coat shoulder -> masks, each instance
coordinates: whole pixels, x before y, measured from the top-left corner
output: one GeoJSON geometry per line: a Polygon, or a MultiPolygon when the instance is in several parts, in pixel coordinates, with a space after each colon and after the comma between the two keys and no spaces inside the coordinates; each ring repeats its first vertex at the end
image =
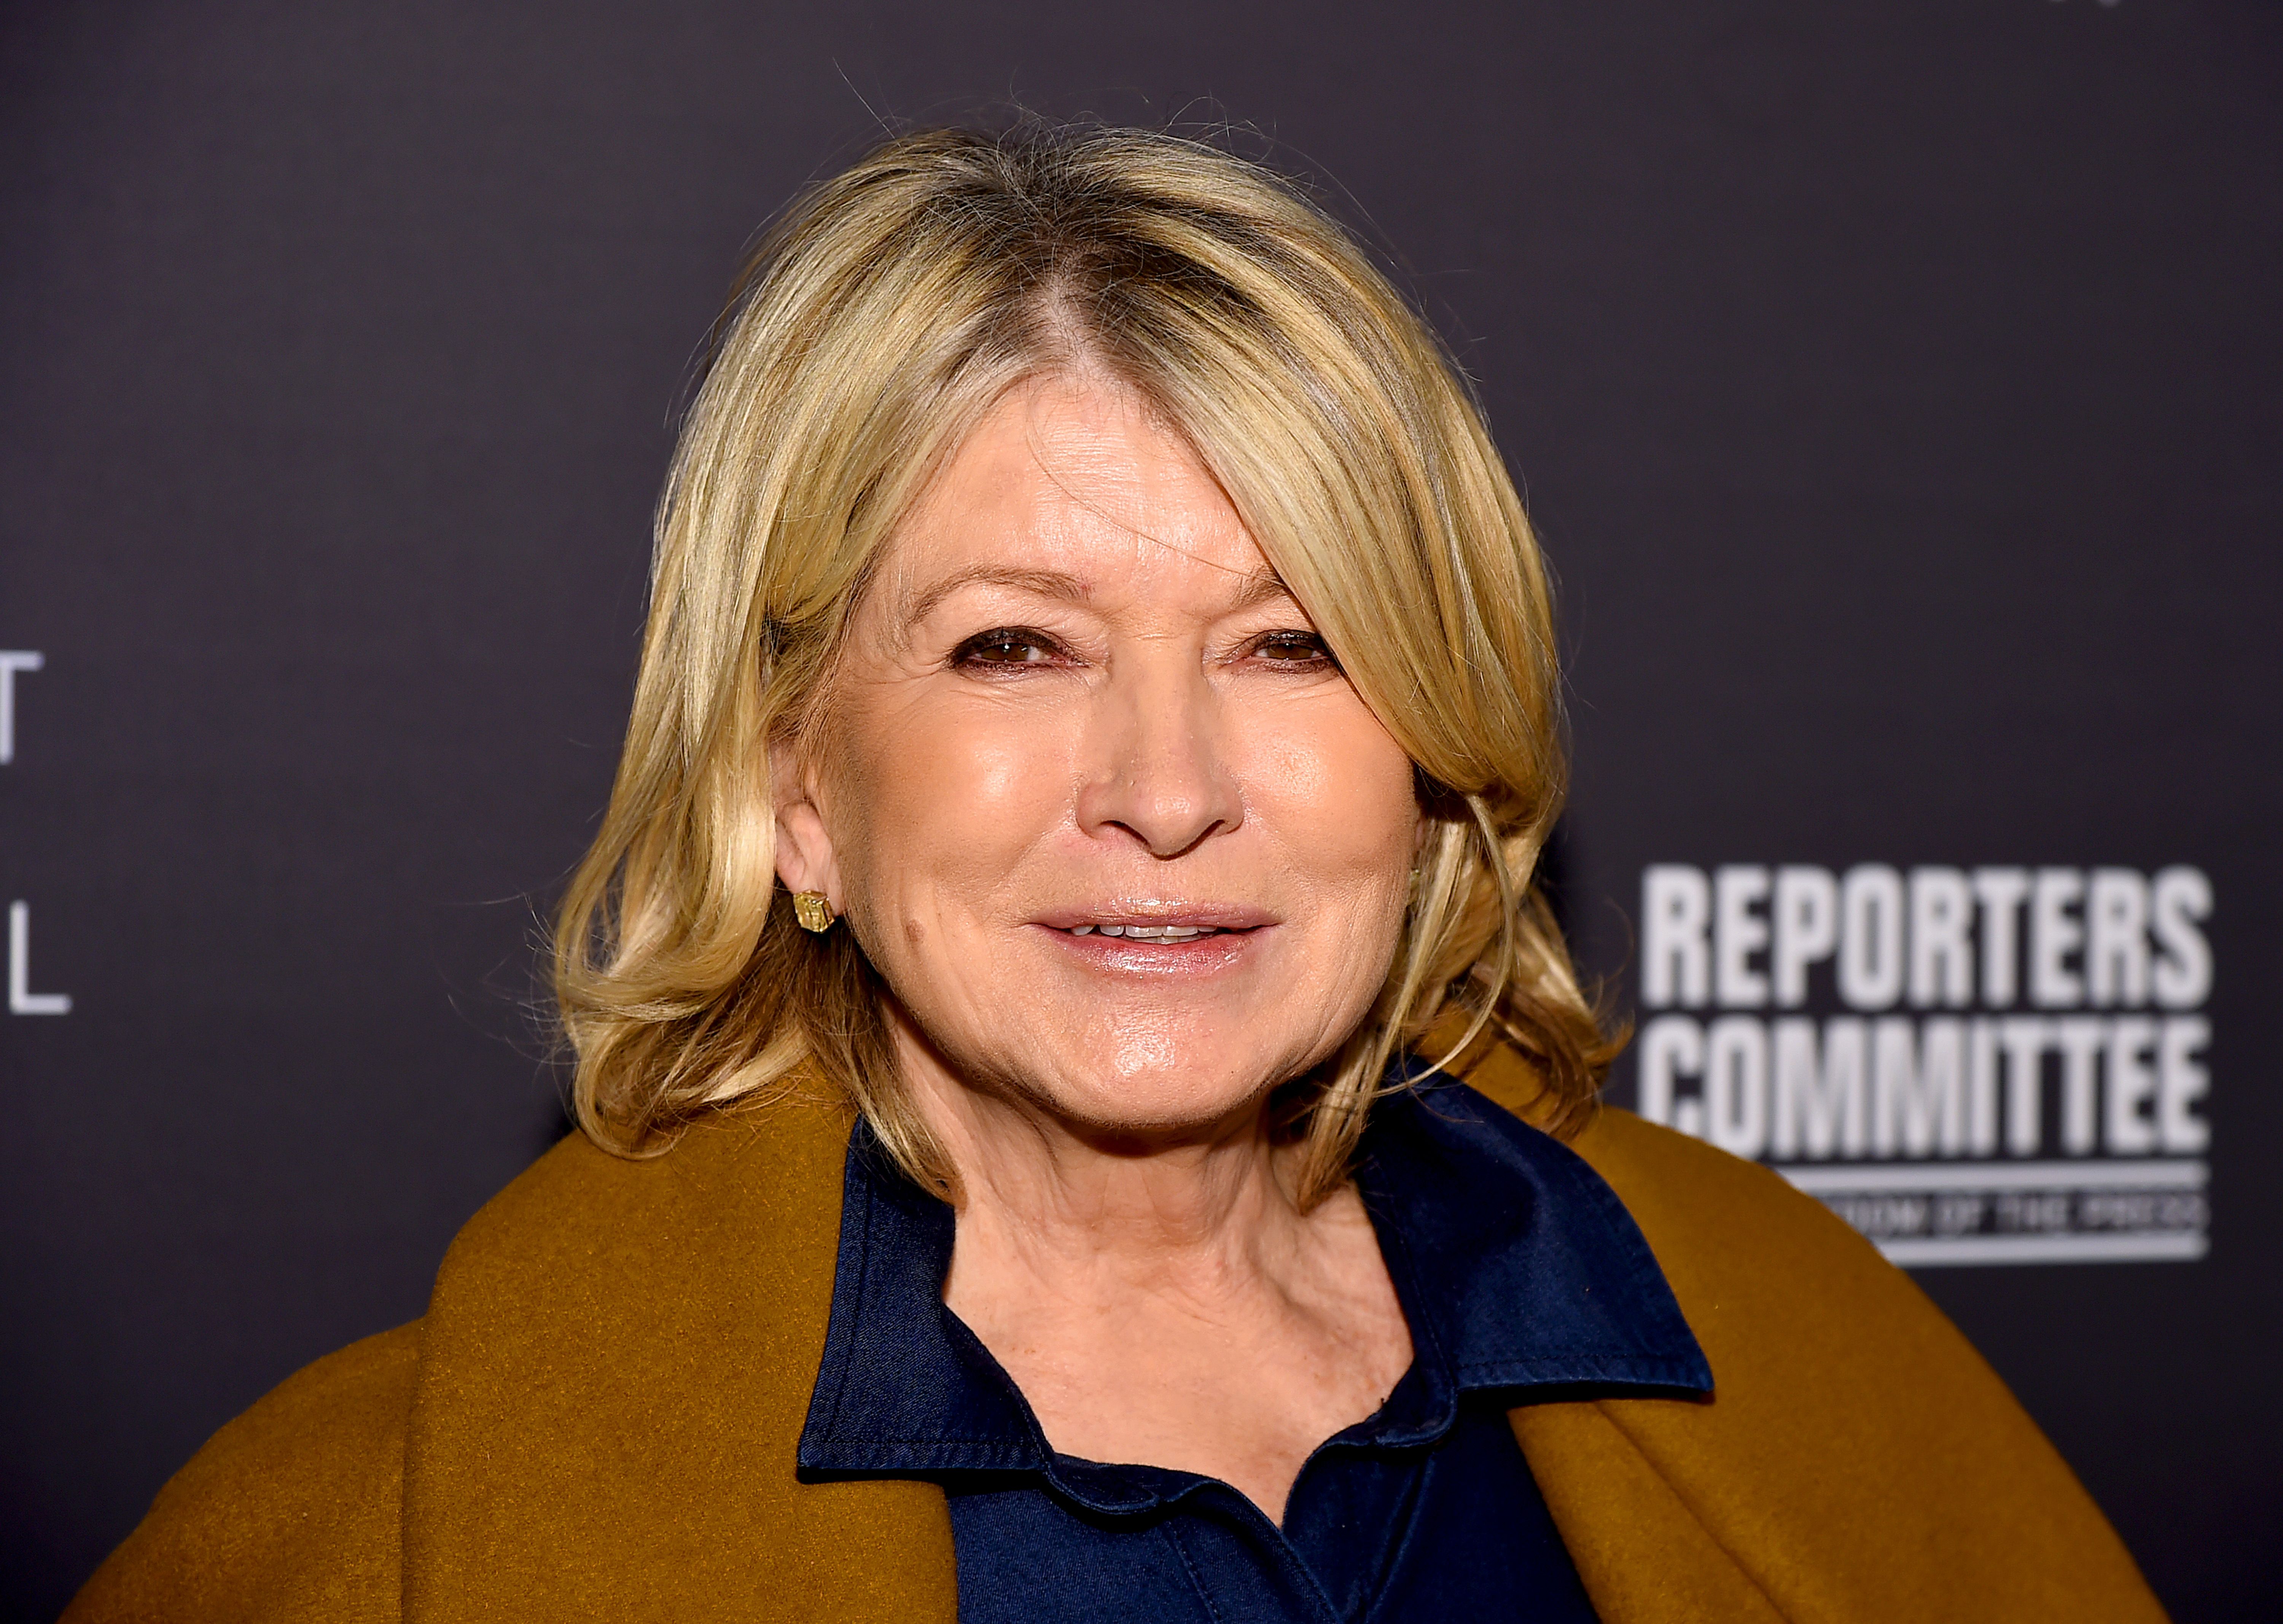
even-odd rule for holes
{"type": "Polygon", "coordinates": [[[1575,1550],[1605,1530],[1645,1517],[1649,1502],[1601,1504],[1632,1471],[1733,1561],[1753,1591],[1786,1619],[2065,1617],[2142,1624],[2162,1617],[2129,1555],[2072,1472],[1996,1373],[1915,1283],[1835,1214],[1772,1171],[1619,1110],[1603,1108],[1571,1145],[1613,1188],[1643,1232],[1712,1369],[1716,1390],[1706,1403],[1620,1398],[1517,1416],[1526,1449],[1553,1474],[1578,1450],[1570,1481],[1548,1494],[1575,1550]]]}
{"type": "Polygon", "coordinates": [[[696,1123],[660,1156],[629,1160],[574,1139],[557,1146],[488,1204],[453,1242],[431,1298],[405,1454],[403,1602],[408,1619],[715,1618],[950,1618],[956,1607],[948,1513],[939,1487],[916,1480],[802,1481],[796,1452],[822,1353],[834,1292],[851,1114],[820,1090],[793,1089],[696,1123]],[[764,1538],[770,1559],[753,1560],[755,1537],[764,1538]]]}
{"type": "Polygon", "coordinates": [[[417,1321],[348,1346],[299,1371],[224,1427],[162,1487],[142,1523],[88,1582],[65,1616],[66,1624],[126,1624],[129,1620],[231,1620],[261,1624],[323,1620],[328,1624],[373,1624],[397,1619],[401,1510],[405,1441],[423,1328],[417,1321]]]}
{"type": "Polygon", "coordinates": [[[621,1269],[647,1270],[661,1248],[682,1252],[736,1215],[837,1211],[841,1159],[851,1117],[830,1100],[790,1089],[767,1100],[721,1112],[690,1128],[660,1153],[646,1156],[613,1155],[575,1133],[563,1140],[496,1194],[460,1231],[445,1260],[440,1285],[465,1275],[515,1277],[525,1292],[548,1270],[572,1268],[580,1277],[621,1269]]]}
{"type": "Polygon", "coordinates": [[[1621,1109],[1603,1106],[1570,1146],[1612,1186],[1645,1231],[1669,1276],[1677,1271],[1716,1292],[1750,1286],[1757,1294],[1787,1296],[1799,1285],[1870,1296],[1908,1316],[1936,1312],[1913,1285],[1850,1225],[1773,1171],[1621,1109]]]}

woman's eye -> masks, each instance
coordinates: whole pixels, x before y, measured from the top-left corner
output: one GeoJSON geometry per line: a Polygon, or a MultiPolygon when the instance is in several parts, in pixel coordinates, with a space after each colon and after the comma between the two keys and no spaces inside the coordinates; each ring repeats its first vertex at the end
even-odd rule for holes
{"type": "Polygon", "coordinates": [[[954,652],[953,662],[956,666],[1003,668],[1046,663],[1059,655],[1059,648],[1041,634],[1014,629],[1000,629],[966,640],[954,652]]]}
{"type": "Polygon", "coordinates": [[[1254,655],[1272,664],[1290,667],[1334,664],[1330,652],[1321,637],[1313,633],[1296,631],[1269,633],[1254,645],[1254,655]]]}

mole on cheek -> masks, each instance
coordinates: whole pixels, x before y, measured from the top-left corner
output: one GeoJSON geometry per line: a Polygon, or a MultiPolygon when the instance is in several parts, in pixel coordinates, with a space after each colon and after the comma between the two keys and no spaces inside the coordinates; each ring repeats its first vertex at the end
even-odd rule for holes
{"type": "Polygon", "coordinates": [[[903,925],[903,931],[908,946],[916,949],[923,945],[925,932],[924,925],[916,918],[908,918],[903,925]]]}

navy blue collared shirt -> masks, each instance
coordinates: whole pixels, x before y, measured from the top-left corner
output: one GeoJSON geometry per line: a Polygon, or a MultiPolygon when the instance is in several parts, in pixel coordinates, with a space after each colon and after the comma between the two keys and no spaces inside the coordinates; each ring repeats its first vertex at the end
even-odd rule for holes
{"type": "Polygon", "coordinates": [[[1617,1392],[1699,1397],[1712,1386],[1709,1368],[1644,1240],[1613,1191],[1575,1154],[1461,1085],[1440,1079],[1379,1101],[1360,1148],[1355,1177],[1411,1332],[1414,1361],[1377,1413],[1321,1443],[1301,1469],[1279,1526],[1228,1484],[1184,1471],[1087,1461],[1055,1453],[1016,1384],[941,1298],[955,1235],[953,1209],[900,1176],[861,1123],[852,1135],[829,1333],[798,1457],[805,1478],[912,1477],[939,1482],[947,1495],[965,1624],[1055,1620],[1137,1624],[1243,1620],[1338,1624],[1454,1618],[1589,1622],[1594,1616],[1506,1418],[1508,1408],[1542,1399],[1617,1392]]]}

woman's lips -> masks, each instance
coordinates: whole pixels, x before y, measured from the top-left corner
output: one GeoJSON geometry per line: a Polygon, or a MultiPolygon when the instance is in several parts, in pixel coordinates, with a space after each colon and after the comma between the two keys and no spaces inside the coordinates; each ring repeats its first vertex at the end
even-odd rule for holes
{"type": "Polygon", "coordinates": [[[1061,932],[1154,940],[1170,932],[1179,935],[1216,932],[1245,933],[1279,923],[1275,917],[1259,907],[1242,903],[1124,901],[1099,905],[1053,910],[1037,918],[1034,923],[1061,932]]]}
{"type": "Polygon", "coordinates": [[[1082,963],[1110,971],[1208,973],[1235,964],[1259,949],[1275,923],[1255,910],[1220,909],[1209,910],[1187,910],[1151,917],[1123,910],[1037,922],[1051,942],[1082,963]]]}
{"type": "Polygon", "coordinates": [[[1111,974],[1178,975],[1215,975],[1242,964],[1259,950],[1259,933],[1218,933],[1174,941],[1106,937],[1098,933],[1082,935],[1069,932],[1049,932],[1048,940],[1065,956],[1091,969],[1111,974]]]}

